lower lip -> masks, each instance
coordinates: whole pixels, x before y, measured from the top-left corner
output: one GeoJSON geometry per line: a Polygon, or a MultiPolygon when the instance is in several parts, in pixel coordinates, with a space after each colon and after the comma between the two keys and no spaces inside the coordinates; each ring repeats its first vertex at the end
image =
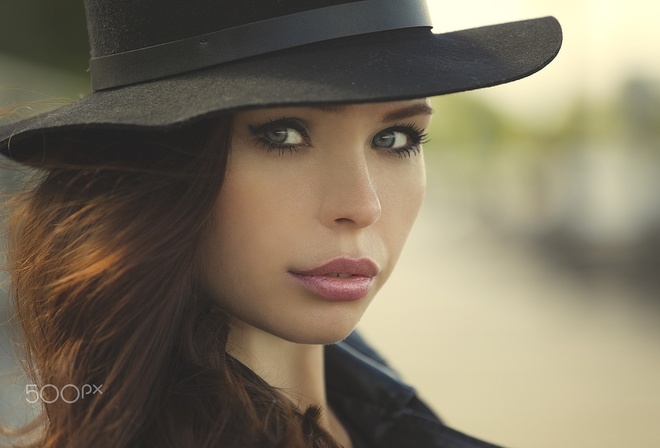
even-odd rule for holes
{"type": "Polygon", "coordinates": [[[346,278],[320,275],[302,275],[289,272],[289,274],[293,280],[311,292],[326,299],[340,301],[350,301],[357,300],[367,295],[372,286],[373,278],[369,277],[355,276],[346,278]]]}

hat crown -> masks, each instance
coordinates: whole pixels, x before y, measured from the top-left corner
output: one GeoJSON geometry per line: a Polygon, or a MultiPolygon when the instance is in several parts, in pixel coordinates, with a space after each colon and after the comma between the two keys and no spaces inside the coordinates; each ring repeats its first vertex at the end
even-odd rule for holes
{"type": "Polygon", "coordinates": [[[364,0],[139,0],[85,0],[92,58],[120,53],[161,44],[222,30],[262,20],[335,5],[359,2],[364,0]]]}

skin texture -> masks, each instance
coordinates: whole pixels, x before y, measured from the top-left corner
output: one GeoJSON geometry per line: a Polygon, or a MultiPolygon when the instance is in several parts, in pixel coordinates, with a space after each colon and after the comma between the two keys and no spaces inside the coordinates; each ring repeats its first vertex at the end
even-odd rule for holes
{"type": "MultiPolygon", "coordinates": [[[[283,388],[293,401],[302,406],[313,404],[325,406],[322,346],[345,338],[355,327],[373,298],[392,272],[422,203],[426,184],[423,154],[414,149],[407,130],[412,126],[416,132],[428,128],[431,112],[426,99],[398,102],[337,106],[260,109],[239,112],[234,119],[232,142],[224,184],[214,209],[214,224],[205,245],[208,287],[218,301],[233,317],[228,350],[272,385],[283,388]],[[358,300],[346,301],[327,300],[312,293],[291,280],[289,272],[311,269],[340,256],[371,259],[379,268],[368,294],[358,300]],[[273,148],[274,140],[287,146],[273,148]],[[391,151],[402,147],[409,149],[399,153],[391,151]],[[292,118],[298,129],[288,126],[292,118]]],[[[329,427],[339,440],[343,438],[341,426],[330,414],[325,417],[329,427]]]]}

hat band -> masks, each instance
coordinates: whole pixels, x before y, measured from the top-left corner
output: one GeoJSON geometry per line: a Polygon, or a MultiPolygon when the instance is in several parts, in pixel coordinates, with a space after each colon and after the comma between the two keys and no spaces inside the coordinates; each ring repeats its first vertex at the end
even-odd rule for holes
{"type": "Polygon", "coordinates": [[[228,62],[321,41],[376,32],[415,27],[432,27],[425,0],[365,0],[305,11],[251,23],[181,40],[90,59],[90,70],[93,90],[98,91],[148,81],[210,67],[228,62]]]}

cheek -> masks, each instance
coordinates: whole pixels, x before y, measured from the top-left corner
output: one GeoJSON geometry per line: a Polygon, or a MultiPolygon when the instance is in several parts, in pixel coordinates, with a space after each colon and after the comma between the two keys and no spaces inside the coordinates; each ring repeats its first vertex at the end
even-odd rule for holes
{"type": "Polygon", "coordinates": [[[404,170],[399,170],[395,175],[387,177],[379,190],[382,210],[382,215],[378,224],[384,229],[380,232],[388,249],[391,267],[396,263],[411,229],[418,215],[424,200],[426,185],[426,179],[424,165],[422,162],[408,167],[404,170]]]}
{"type": "Polygon", "coordinates": [[[296,186],[289,183],[280,184],[281,179],[274,179],[263,172],[255,173],[238,166],[233,169],[228,169],[222,189],[214,208],[214,223],[209,235],[206,253],[208,262],[208,279],[214,290],[224,292],[228,295],[239,293],[251,283],[266,278],[264,274],[273,268],[284,269],[286,265],[286,248],[292,246],[292,240],[298,232],[301,225],[302,215],[297,208],[301,201],[295,195],[296,186]],[[284,185],[284,188],[273,188],[273,185],[284,185]]]}

